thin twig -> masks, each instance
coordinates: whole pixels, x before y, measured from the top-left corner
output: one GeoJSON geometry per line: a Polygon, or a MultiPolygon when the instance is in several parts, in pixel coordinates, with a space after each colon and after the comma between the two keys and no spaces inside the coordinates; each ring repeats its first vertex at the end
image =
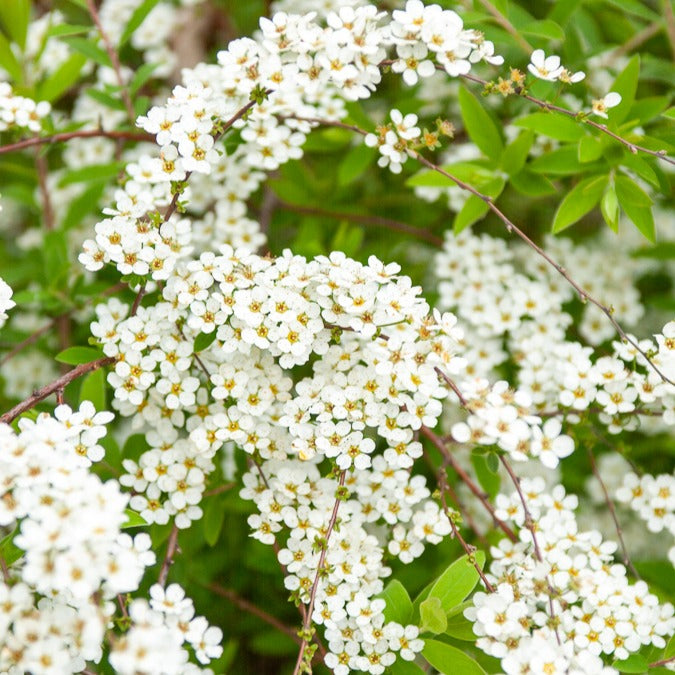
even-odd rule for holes
{"type": "Polygon", "coordinates": [[[604,57],[599,65],[605,67],[610,65],[623,56],[629,53],[641,45],[663,29],[665,23],[661,20],[657,20],[648,25],[636,33],[628,40],[617,47],[604,57]]]}
{"type": "MultiPolygon", "coordinates": [[[[74,307],[55,317],[46,324],[17,344],[13,346],[11,350],[0,359],[0,367],[13,358],[18,353],[28,346],[38,341],[40,337],[49,332],[58,322],[63,317],[68,316],[78,309],[85,307],[92,302],[96,296],[92,296],[80,307],[74,307]]],[[[103,296],[108,296],[128,286],[123,282],[118,282],[99,294],[103,296]]]]}
{"type": "Polygon", "coordinates": [[[600,485],[603,493],[606,504],[610,512],[621,548],[623,555],[623,561],[625,565],[637,579],[641,578],[631,561],[623,536],[623,532],[618,519],[614,503],[610,495],[598,469],[594,453],[589,446],[587,450],[593,473],[600,485]]]}
{"type": "MultiPolygon", "coordinates": [[[[509,475],[518,494],[524,511],[524,523],[531,535],[536,559],[541,563],[544,559],[537,540],[535,523],[528,508],[525,496],[520,485],[520,480],[513,470],[504,455],[500,455],[501,462],[509,475]]],[[[557,622],[554,605],[553,598],[557,594],[547,574],[546,579],[548,587],[549,612],[557,642],[560,646],[561,640],[557,628],[557,622]]]]}
{"type": "Polygon", "coordinates": [[[518,31],[504,15],[500,13],[498,9],[488,0],[479,0],[480,3],[502,28],[504,28],[515,40],[522,49],[528,53],[532,52],[534,48],[530,44],[518,31]]]}
{"type": "Polygon", "coordinates": [[[140,141],[154,142],[155,138],[150,134],[139,132],[117,131],[106,131],[99,129],[94,130],[83,130],[71,132],[60,133],[49,136],[35,137],[2,146],[0,146],[0,155],[21,150],[34,146],[64,142],[77,138],[93,138],[102,137],[121,140],[140,141]]]}
{"type": "Polygon", "coordinates": [[[165,586],[167,581],[169,570],[173,562],[174,557],[178,549],[178,537],[179,529],[174,521],[174,524],[168,540],[166,553],[161,567],[158,582],[163,587],[165,586]]]}
{"type": "Polygon", "coordinates": [[[571,277],[563,266],[558,263],[507,217],[488,195],[484,194],[469,184],[461,180],[416,152],[411,151],[414,158],[428,168],[446,177],[455,183],[461,188],[481,199],[488,207],[504,224],[508,232],[514,233],[557,271],[576,291],[582,302],[589,302],[594,305],[605,314],[623,341],[629,343],[648,362],[650,366],[661,378],[665,382],[675,385],[675,382],[664,374],[635,340],[628,335],[614,317],[612,309],[608,307],[592,296],[571,277]]]}
{"type": "MultiPolygon", "coordinates": [[[[584,116],[580,116],[576,113],[560,106],[544,101],[524,92],[516,94],[533,103],[542,109],[549,111],[554,111],[586,124],[604,133],[625,146],[633,155],[639,152],[653,156],[675,166],[675,159],[668,157],[665,150],[654,151],[634,143],[609,130],[606,125],[596,122],[588,117],[584,116]]],[[[462,76],[465,79],[485,86],[491,83],[479,77],[467,74],[462,76]]],[[[443,70],[442,66],[437,68],[443,70]]]]}
{"type": "Polygon", "coordinates": [[[675,16],[671,0],[663,0],[663,8],[665,19],[666,31],[671,50],[673,54],[673,58],[675,59],[675,16]]]}
{"type": "Polygon", "coordinates": [[[439,471],[438,478],[441,501],[443,510],[447,518],[455,537],[459,541],[467,556],[469,561],[472,563],[485,587],[488,592],[494,592],[494,588],[486,577],[482,569],[478,564],[475,558],[476,547],[468,544],[463,538],[455,523],[451,513],[450,513],[446,502],[445,493],[448,487],[447,476],[446,470],[444,468],[439,471]]]}
{"type": "Polygon", "coordinates": [[[304,653],[310,641],[307,636],[311,627],[313,610],[315,602],[316,596],[328,549],[329,540],[336,523],[339,507],[342,501],[341,491],[344,486],[346,475],[346,470],[343,470],[340,475],[335,502],[327,529],[317,567],[316,573],[310,594],[309,602],[306,613],[306,617],[303,626],[303,635],[293,675],[297,675],[301,672],[301,668],[303,661],[304,653]]]}
{"type": "MultiPolygon", "coordinates": [[[[675,381],[671,380],[656,365],[636,341],[628,335],[613,316],[613,310],[596,299],[570,277],[565,268],[554,260],[539,246],[506,216],[494,202],[492,198],[438,166],[419,153],[409,149],[408,154],[426,167],[446,177],[462,189],[482,200],[488,207],[504,224],[509,233],[514,233],[553,267],[577,292],[582,302],[589,302],[594,305],[605,314],[623,341],[631,345],[648,362],[650,366],[661,378],[665,382],[675,385],[675,381]]],[[[350,130],[365,136],[368,132],[356,126],[333,120],[323,120],[319,118],[308,118],[296,116],[287,116],[302,121],[306,121],[313,124],[335,127],[350,130]]],[[[479,78],[466,76],[476,81],[485,82],[479,78]]]]}
{"type": "Polygon", "coordinates": [[[392,219],[379,216],[332,211],[319,208],[293,204],[283,201],[279,201],[278,206],[283,209],[303,214],[321,216],[328,218],[339,220],[346,220],[376,227],[383,227],[393,231],[397,231],[423,240],[436,246],[440,246],[444,243],[442,239],[424,229],[415,227],[411,225],[392,219]]]}
{"type": "Polygon", "coordinates": [[[129,120],[132,126],[135,126],[136,117],[128,88],[123,76],[121,65],[117,51],[113,46],[108,35],[102,26],[94,0],[86,0],[87,7],[90,15],[98,31],[111,62],[118,83],[129,120]]]}
{"type": "Polygon", "coordinates": [[[203,496],[205,497],[214,496],[226,492],[230,490],[237,485],[235,482],[231,482],[223,484],[205,492],[203,496]]]}
{"type": "Polygon", "coordinates": [[[649,664],[649,669],[664,666],[669,664],[675,662],[675,655],[672,656],[649,664]]]}
{"type": "Polygon", "coordinates": [[[302,641],[293,627],[285,625],[275,617],[268,613],[264,610],[245,599],[232,590],[221,586],[215,583],[207,584],[206,588],[216,594],[227,599],[241,609],[259,618],[263,621],[289,637],[300,646],[302,641]]]}
{"type": "Polygon", "coordinates": [[[59,390],[64,388],[71,382],[88,373],[111,364],[115,362],[115,357],[103,357],[94,361],[79,365],[58,378],[49,384],[36,391],[30,396],[20,403],[15,406],[0,417],[0,423],[10,423],[17,417],[23,413],[31,409],[38,403],[59,390]]]}
{"type": "Polygon", "coordinates": [[[464,482],[471,491],[479,500],[483,506],[490,514],[494,522],[506,535],[513,542],[517,542],[518,538],[514,531],[503,521],[496,516],[494,508],[487,499],[486,495],[459,464],[445,446],[439,437],[430,429],[422,424],[420,429],[421,433],[428,438],[439,451],[447,464],[451,466],[462,482],[464,482]]]}

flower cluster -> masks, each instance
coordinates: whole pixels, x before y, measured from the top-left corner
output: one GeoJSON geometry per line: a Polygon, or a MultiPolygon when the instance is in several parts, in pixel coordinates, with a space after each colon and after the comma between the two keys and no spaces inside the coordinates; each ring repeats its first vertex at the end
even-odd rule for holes
{"type": "Polygon", "coordinates": [[[383,589],[382,579],[392,572],[383,562],[384,550],[381,539],[368,531],[367,525],[383,519],[392,524],[410,521],[415,505],[424,504],[423,508],[415,511],[415,529],[422,533],[415,543],[398,534],[406,529],[398,524],[388,550],[399,553],[403,562],[408,562],[421,553],[423,539],[436,543],[450,530],[445,517],[434,502],[425,499],[430,494],[421,475],[410,481],[407,470],[393,471],[381,455],[374,459],[372,469],[350,474],[346,482],[347,492],[340,499],[336,527],[329,529],[339,485],[335,478],[322,477],[316,464],[307,462],[270,460],[244,475],[244,487],[240,496],[254,501],[260,513],[248,517],[255,537],[267,545],[277,542],[283,527],[289,533],[278,553],[278,559],[286,573],[285,587],[301,601],[308,604],[315,584],[312,621],[323,626],[330,651],[325,662],[338,675],[357,670],[378,674],[394,662],[397,655],[411,661],[424,644],[417,638],[418,628],[384,621],[385,600],[375,598],[383,589]],[[321,549],[316,543],[327,538],[328,548],[320,570],[321,549]]]}
{"type": "Polygon", "coordinates": [[[37,102],[33,99],[15,94],[10,84],[6,82],[0,82],[0,132],[15,127],[21,127],[33,132],[39,132],[42,128],[42,119],[50,113],[51,107],[49,103],[45,101],[37,102]]]}
{"type": "Polygon", "coordinates": [[[13,290],[1,277],[0,279],[0,328],[3,326],[8,317],[7,311],[14,307],[16,303],[12,300],[13,290]]]}
{"type": "MultiPolygon", "coordinates": [[[[436,259],[436,272],[440,279],[440,306],[455,311],[465,329],[466,357],[469,375],[486,377],[512,354],[519,367],[517,388],[523,398],[523,414],[551,414],[562,407],[575,411],[593,410],[601,413],[601,419],[613,433],[637,422],[636,410],[644,408],[646,417],[659,412],[664,422],[671,424],[674,389],[651,367],[632,344],[615,342],[613,354],[594,358],[592,348],[567,339],[565,329],[573,320],[563,306],[573,298],[573,290],[526,247],[507,248],[505,240],[465,233],[449,241],[436,259]],[[502,336],[507,336],[505,351],[502,336]]],[[[629,324],[635,324],[644,312],[632,279],[646,268],[638,262],[620,272],[598,264],[601,252],[571,245],[563,240],[547,240],[547,247],[582,285],[613,308],[617,317],[629,324]]],[[[662,372],[673,379],[671,324],[667,324],[655,341],[632,339],[662,372]]],[[[596,307],[587,307],[579,329],[589,342],[597,345],[611,336],[610,328],[596,307]]],[[[619,249],[627,244],[617,241],[602,240],[619,249]]],[[[471,436],[464,430],[459,433],[462,439],[471,436]]]]}
{"type": "Polygon", "coordinates": [[[210,626],[204,617],[195,615],[195,608],[190,598],[186,597],[183,589],[177,584],[172,584],[165,589],[156,583],[149,590],[150,600],[139,598],[131,601],[128,611],[131,627],[113,646],[110,657],[110,663],[118,674],[125,675],[134,675],[139,672],[154,672],[166,675],[213,675],[213,671],[189,662],[189,653],[193,652],[198,662],[205,665],[222,654],[222,632],[219,628],[210,626]]]}
{"type": "Polygon", "coordinates": [[[100,660],[104,632],[115,607],[107,600],[118,594],[136,590],[146,567],[156,561],[148,534],[139,534],[134,539],[120,530],[127,520],[125,509],[129,500],[115,481],[103,482],[86,467],[102,455],[98,442],[105,433],[103,425],[111,419],[111,413],[95,413],[92,405],[85,401],[78,412],[61,405],[53,417],[43,414],[34,422],[23,418],[18,434],[5,424],[0,426],[2,493],[0,497],[0,526],[18,528],[12,542],[19,552],[0,586],[0,595],[3,599],[3,630],[0,636],[0,669],[4,672],[81,672],[85,660],[100,660]],[[44,638],[26,640],[28,632],[44,638]]]}
{"type": "MultiPolygon", "coordinates": [[[[675,538],[675,476],[667,474],[656,476],[647,474],[640,477],[631,472],[624,476],[623,484],[616,490],[616,497],[619,502],[626,504],[646,522],[648,530],[653,533],[659,533],[666,530],[675,538]]],[[[675,566],[675,546],[671,546],[668,556],[675,566]]]]}
{"type": "Polygon", "coordinates": [[[639,650],[643,645],[665,646],[666,639],[675,629],[672,604],[660,604],[644,582],[629,583],[624,566],[612,562],[616,544],[603,541],[598,531],[579,531],[574,512],[578,498],[566,494],[562,485],[546,491],[543,479],[522,479],[519,492],[498,495],[496,515],[520,526],[519,541],[513,543],[505,539],[490,551],[494,559],[487,577],[496,590],[493,594],[475,593],[472,606],[464,614],[471,620],[479,648],[501,660],[503,671],[509,675],[528,671],[538,673],[587,675],[616,673],[615,669],[605,666],[601,656],[607,655],[620,660],[639,650]],[[524,526],[528,517],[534,522],[535,534],[524,526]]]}
{"type": "Polygon", "coordinates": [[[378,126],[377,134],[371,133],[365,136],[364,143],[370,147],[377,147],[381,156],[378,161],[378,165],[383,168],[388,166],[392,173],[400,173],[408,155],[408,150],[415,145],[422,131],[417,127],[417,116],[413,114],[402,115],[399,110],[394,109],[390,112],[391,122],[385,126],[378,126]]]}

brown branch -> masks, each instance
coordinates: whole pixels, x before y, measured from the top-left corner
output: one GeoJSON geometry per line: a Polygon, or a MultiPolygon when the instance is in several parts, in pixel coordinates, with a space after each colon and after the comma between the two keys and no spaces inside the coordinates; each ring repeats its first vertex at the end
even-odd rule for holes
{"type": "Polygon", "coordinates": [[[23,413],[31,409],[38,403],[57,391],[64,388],[71,382],[88,373],[111,364],[115,362],[115,357],[103,357],[97,360],[77,366],[49,384],[36,391],[29,397],[5,413],[0,418],[0,423],[10,423],[17,417],[23,413]]]}
{"type": "Polygon", "coordinates": [[[494,588],[486,577],[480,566],[477,562],[474,555],[477,549],[473,546],[468,544],[463,538],[455,523],[451,513],[450,513],[446,502],[445,493],[449,486],[447,482],[447,474],[445,469],[441,469],[438,475],[441,500],[443,510],[448,520],[455,537],[460,543],[466,554],[470,562],[472,563],[485,587],[488,592],[494,592],[494,588]]]}
{"type": "Polygon", "coordinates": [[[663,29],[664,22],[660,20],[651,23],[636,33],[628,40],[609,53],[601,62],[601,67],[605,67],[612,64],[618,59],[627,54],[641,45],[663,29]]]}
{"type": "MultiPolygon", "coordinates": [[[[549,111],[554,111],[586,124],[604,133],[625,146],[633,155],[639,152],[653,156],[675,166],[675,159],[668,157],[665,150],[654,151],[634,143],[609,130],[606,125],[596,122],[585,116],[580,116],[574,112],[562,107],[537,98],[523,92],[517,95],[533,103],[542,109],[549,111]]],[[[489,82],[479,77],[467,74],[462,76],[465,79],[486,86],[491,84],[489,82]]],[[[441,66],[437,66],[438,70],[443,70],[441,66]]]]}
{"type": "Polygon", "coordinates": [[[178,537],[179,529],[175,523],[174,524],[168,540],[166,553],[161,567],[158,582],[163,587],[165,586],[167,581],[169,570],[173,562],[174,557],[178,549],[178,537]]]}
{"type": "MultiPolygon", "coordinates": [[[[77,309],[84,307],[94,301],[92,296],[80,307],[74,307],[55,317],[44,326],[35,331],[26,338],[11,348],[11,349],[0,361],[0,367],[13,358],[18,353],[28,346],[38,341],[40,337],[47,333],[58,323],[59,319],[68,316],[77,309]]],[[[111,295],[119,290],[121,290],[127,286],[124,282],[119,282],[102,291],[100,295],[105,296],[111,295]]]]}
{"type": "Polygon", "coordinates": [[[517,542],[518,538],[514,531],[503,521],[496,516],[494,508],[487,499],[486,495],[459,464],[445,446],[441,439],[430,429],[422,424],[420,432],[428,438],[439,451],[447,464],[451,466],[462,482],[464,482],[471,491],[479,500],[483,506],[490,514],[494,522],[506,535],[513,542],[517,542]]]}
{"type": "Polygon", "coordinates": [[[114,131],[106,131],[99,129],[94,130],[83,130],[71,132],[60,133],[49,136],[35,137],[16,142],[8,145],[0,146],[0,155],[25,149],[25,148],[39,145],[66,142],[72,139],[79,138],[96,138],[101,137],[121,140],[140,141],[146,141],[150,142],[154,141],[154,136],[146,133],[136,132],[114,131]]]}
{"type": "Polygon", "coordinates": [[[612,500],[605,484],[598,469],[594,453],[589,446],[587,450],[593,473],[600,485],[604,496],[605,502],[610,512],[621,548],[623,556],[623,561],[625,565],[637,579],[641,578],[631,561],[624,541],[622,529],[619,522],[613,500],[612,500]]]}
{"type": "Polygon", "coordinates": [[[506,216],[490,197],[482,193],[477,189],[446,171],[417,152],[411,151],[414,158],[428,168],[444,176],[457,184],[460,188],[469,192],[483,201],[488,207],[504,224],[508,232],[514,233],[557,271],[577,292],[582,302],[588,301],[602,311],[608,318],[623,341],[629,343],[636,351],[642,355],[652,368],[661,378],[665,382],[675,385],[674,381],[670,379],[661,371],[637,342],[628,335],[614,317],[611,309],[592,296],[569,275],[564,267],[551,258],[548,254],[506,216]]]}
{"type": "Polygon", "coordinates": [[[215,583],[206,585],[207,589],[220,596],[227,599],[241,609],[259,618],[263,621],[289,637],[300,646],[302,642],[294,628],[286,625],[276,618],[264,610],[245,599],[232,590],[221,586],[215,583]]]}
{"type": "Polygon", "coordinates": [[[306,611],[305,620],[303,626],[303,635],[293,675],[297,675],[301,672],[301,668],[303,661],[304,653],[311,639],[308,635],[310,631],[312,620],[312,615],[319,583],[323,569],[328,549],[329,540],[336,523],[339,507],[342,501],[341,491],[344,486],[347,472],[344,469],[340,474],[336,497],[332,512],[322,547],[313,584],[311,589],[309,603],[306,611]]]}
{"type": "Polygon", "coordinates": [[[231,482],[223,484],[205,492],[203,496],[205,497],[214,496],[226,492],[230,490],[237,485],[235,482],[231,482]]]}
{"type": "MultiPolygon", "coordinates": [[[[519,496],[524,512],[524,523],[531,535],[536,559],[540,562],[544,561],[538,542],[536,535],[536,526],[529,510],[525,496],[520,485],[520,479],[515,473],[504,455],[500,455],[500,460],[510,477],[519,496]]],[[[549,592],[549,612],[558,644],[562,644],[557,629],[557,621],[553,601],[553,596],[557,594],[547,574],[546,578],[549,592]]]]}
{"type": "Polygon", "coordinates": [[[411,225],[392,219],[379,216],[332,211],[316,207],[312,207],[293,204],[283,201],[279,201],[278,206],[283,209],[303,214],[321,216],[338,220],[348,220],[366,225],[371,225],[377,227],[382,227],[418,238],[436,246],[440,246],[444,243],[442,239],[424,229],[415,227],[411,225]]]}
{"type": "Polygon", "coordinates": [[[675,59],[675,16],[671,0],[663,0],[663,8],[665,20],[666,31],[671,50],[673,54],[673,58],[675,59]]]}
{"type": "Polygon", "coordinates": [[[86,0],[87,7],[90,15],[98,31],[110,59],[118,83],[129,120],[132,126],[135,126],[136,117],[128,88],[126,83],[123,78],[121,66],[118,54],[116,50],[113,46],[108,35],[102,26],[94,0],[86,0]]]}
{"type": "MultiPolygon", "coordinates": [[[[572,408],[566,409],[553,409],[534,413],[539,417],[546,418],[568,415],[582,415],[590,413],[597,414],[605,412],[603,408],[591,406],[585,409],[576,409],[572,408]]],[[[616,413],[619,415],[624,415],[628,416],[639,415],[651,417],[662,417],[663,411],[652,410],[643,408],[637,408],[631,411],[616,413]]]]}
{"type": "Polygon", "coordinates": [[[649,669],[667,665],[674,662],[675,660],[675,655],[655,662],[649,664],[649,669]]]}
{"type": "Polygon", "coordinates": [[[488,0],[479,0],[480,3],[490,15],[494,18],[496,22],[510,34],[524,51],[528,53],[532,52],[534,48],[518,31],[504,15],[500,13],[498,9],[488,0]]]}

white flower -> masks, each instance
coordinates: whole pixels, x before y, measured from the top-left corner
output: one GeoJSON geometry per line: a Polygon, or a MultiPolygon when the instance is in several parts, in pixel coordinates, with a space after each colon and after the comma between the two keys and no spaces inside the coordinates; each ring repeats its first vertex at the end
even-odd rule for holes
{"type": "Polygon", "coordinates": [[[532,52],[530,65],[528,63],[528,69],[535,77],[548,81],[556,81],[564,70],[560,63],[560,57],[554,55],[547,57],[542,49],[538,49],[532,52]]]}
{"type": "Polygon", "coordinates": [[[609,109],[615,107],[620,104],[622,99],[621,95],[616,92],[609,92],[605,97],[592,101],[592,113],[598,116],[606,119],[608,118],[607,111],[609,109]]]}

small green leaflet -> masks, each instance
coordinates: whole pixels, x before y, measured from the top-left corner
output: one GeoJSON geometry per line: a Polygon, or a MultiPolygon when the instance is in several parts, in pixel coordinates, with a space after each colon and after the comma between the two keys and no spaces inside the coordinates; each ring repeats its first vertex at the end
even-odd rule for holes
{"type": "Polygon", "coordinates": [[[486,675],[484,670],[478,663],[463,652],[452,646],[436,640],[425,640],[425,645],[422,654],[427,661],[437,670],[444,675],[486,675]]]}
{"type": "MultiPolygon", "coordinates": [[[[462,602],[472,592],[479,580],[479,574],[466,555],[454,562],[445,570],[432,587],[429,593],[429,597],[436,597],[440,599],[442,607],[446,612],[462,602]]],[[[485,561],[485,553],[481,551],[476,551],[473,556],[481,570],[485,561]]]]}

